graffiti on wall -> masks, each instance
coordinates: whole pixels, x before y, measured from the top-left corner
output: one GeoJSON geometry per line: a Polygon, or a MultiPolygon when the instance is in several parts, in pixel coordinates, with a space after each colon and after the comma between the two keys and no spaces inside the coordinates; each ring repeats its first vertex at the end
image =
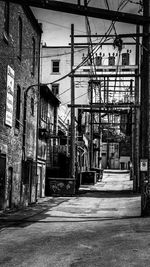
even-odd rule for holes
{"type": "Polygon", "coordinates": [[[53,194],[73,194],[74,188],[74,181],[62,180],[64,181],[57,180],[59,181],[55,180],[50,180],[49,187],[50,185],[50,192],[53,194]]]}

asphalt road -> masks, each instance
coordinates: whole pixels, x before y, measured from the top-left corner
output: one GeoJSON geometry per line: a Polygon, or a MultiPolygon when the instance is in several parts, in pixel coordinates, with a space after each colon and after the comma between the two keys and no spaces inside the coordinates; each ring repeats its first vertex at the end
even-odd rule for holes
{"type": "Polygon", "coordinates": [[[0,267],[13,266],[17,267],[25,266],[46,267],[44,266],[61,267],[84,267],[88,266],[113,267],[128,267],[132,266],[141,267],[146,267],[150,266],[150,218],[140,218],[140,196],[134,195],[130,192],[100,192],[97,188],[94,192],[89,188],[87,192],[81,192],[84,193],[74,197],[49,198],[42,202],[36,205],[23,210],[1,215],[0,248],[0,267]]]}

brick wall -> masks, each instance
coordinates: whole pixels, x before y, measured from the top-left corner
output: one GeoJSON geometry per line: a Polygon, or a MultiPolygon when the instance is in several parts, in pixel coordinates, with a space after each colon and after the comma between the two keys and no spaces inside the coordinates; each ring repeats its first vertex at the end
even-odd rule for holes
{"type": "MultiPolygon", "coordinates": [[[[29,11],[16,4],[10,3],[9,30],[9,36],[5,36],[4,25],[4,6],[5,2],[0,2],[0,143],[1,153],[6,154],[7,161],[6,168],[6,178],[5,182],[6,186],[5,207],[9,205],[8,200],[9,196],[8,185],[8,168],[13,167],[12,188],[12,205],[20,205],[21,194],[22,159],[23,133],[23,125],[24,103],[24,91],[33,84],[38,84],[38,69],[39,61],[38,61],[40,37],[40,30],[34,19],[29,11]],[[12,127],[5,125],[6,102],[6,92],[7,70],[8,64],[15,72],[14,90],[13,113],[13,120],[12,127]],[[19,129],[15,128],[16,120],[16,106],[17,86],[20,86],[21,90],[20,113],[20,118],[19,129]],[[18,56],[18,18],[20,17],[22,21],[22,55],[21,60],[18,56]],[[36,74],[32,75],[32,39],[34,36],[36,50],[35,73],[36,74]]],[[[30,157],[30,159],[36,160],[36,143],[37,121],[37,105],[38,87],[35,86],[29,90],[27,95],[26,130],[26,157],[30,157]],[[31,98],[34,98],[34,113],[32,116],[31,107],[31,98]]]]}

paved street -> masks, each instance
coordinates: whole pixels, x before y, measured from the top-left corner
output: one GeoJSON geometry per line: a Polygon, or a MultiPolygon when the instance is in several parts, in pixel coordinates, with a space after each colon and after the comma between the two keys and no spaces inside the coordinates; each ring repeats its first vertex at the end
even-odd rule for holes
{"type": "Polygon", "coordinates": [[[72,197],[51,197],[43,199],[36,205],[31,206],[23,210],[1,214],[0,251],[0,266],[56,266],[60,267],[83,266],[106,266],[110,267],[131,266],[148,267],[150,260],[150,240],[149,236],[150,228],[150,218],[141,218],[140,196],[133,194],[129,189],[129,184],[132,188],[132,182],[129,178],[129,174],[125,174],[105,173],[102,181],[93,186],[81,187],[79,195],[72,197]],[[116,183],[119,190],[112,190],[116,183]],[[122,185],[124,190],[119,191],[122,185]],[[104,192],[104,187],[108,189],[104,192]]]}

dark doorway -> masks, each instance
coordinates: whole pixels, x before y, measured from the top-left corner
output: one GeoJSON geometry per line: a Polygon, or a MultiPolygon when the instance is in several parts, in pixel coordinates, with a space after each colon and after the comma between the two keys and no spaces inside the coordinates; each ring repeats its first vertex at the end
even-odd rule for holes
{"type": "Polygon", "coordinates": [[[5,204],[5,188],[6,180],[5,182],[6,176],[6,156],[1,154],[0,155],[0,209],[4,209],[5,207],[4,208],[5,204]]]}
{"type": "Polygon", "coordinates": [[[10,167],[8,169],[8,193],[9,207],[10,209],[12,206],[12,182],[13,184],[12,180],[13,174],[13,169],[14,168],[10,167]]]}
{"type": "Polygon", "coordinates": [[[32,162],[34,161],[31,159],[26,160],[28,161],[23,161],[22,164],[22,169],[23,183],[25,187],[24,198],[29,202],[27,203],[35,202],[36,194],[36,179],[35,181],[36,173],[36,162],[32,162]]]}

